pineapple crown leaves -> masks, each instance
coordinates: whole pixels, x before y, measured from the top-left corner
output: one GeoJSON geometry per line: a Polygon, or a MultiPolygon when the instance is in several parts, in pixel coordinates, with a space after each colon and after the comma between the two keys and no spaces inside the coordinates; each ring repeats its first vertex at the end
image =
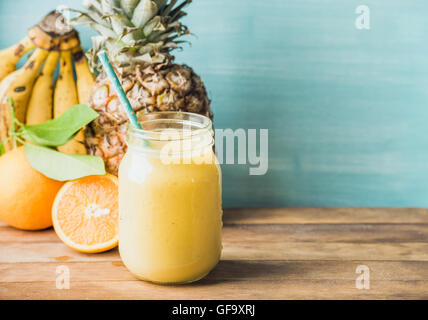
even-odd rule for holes
{"type": "Polygon", "coordinates": [[[181,36],[190,34],[187,27],[179,21],[187,14],[182,9],[193,0],[183,0],[178,4],[179,0],[83,0],[83,6],[87,11],[71,9],[66,10],[79,14],[70,20],[71,25],[88,25],[93,29],[98,32],[98,36],[92,38],[93,45],[87,54],[92,70],[97,69],[102,71],[98,61],[97,53],[104,48],[107,49],[110,60],[120,72],[131,71],[137,65],[142,65],[158,63],[168,63],[174,59],[171,54],[172,50],[179,48],[181,44],[188,41],[178,40],[181,36]]]}

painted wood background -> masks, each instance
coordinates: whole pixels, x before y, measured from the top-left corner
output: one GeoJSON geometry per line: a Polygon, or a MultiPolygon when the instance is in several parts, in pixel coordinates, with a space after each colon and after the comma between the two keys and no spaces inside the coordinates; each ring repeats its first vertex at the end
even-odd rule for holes
{"type": "MultiPolygon", "coordinates": [[[[428,2],[423,0],[195,0],[185,21],[196,36],[192,40],[193,45],[177,55],[177,61],[189,64],[204,78],[213,102],[216,128],[269,128],[269,172],[263,176],[249,176],[247,165],[223,165],[224,181],[224,203],[226,207],[254,206],[428,206],[428,21],[427,16],[428,2]],[[355,26],[356,6],[366,4],[371,10],[371,30],[358,30],[355,26]]],[[[23,36],[28,28],[51,9],[62,4],[80,8],[80,0],[0,0],[0,47],[11,45],[23,36]]],[[[90,32],[81,28],[86,48],[90,43],[90,32]]]]}

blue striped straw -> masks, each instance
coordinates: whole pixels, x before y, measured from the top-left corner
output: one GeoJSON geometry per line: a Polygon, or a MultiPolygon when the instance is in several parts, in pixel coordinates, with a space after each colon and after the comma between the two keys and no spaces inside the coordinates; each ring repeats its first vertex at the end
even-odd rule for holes
{"type": "Polygon", "coordinates": [[[121,102],[124,107],[131,124],[138,129],[142,129],[137,117],[129,101],[126,96],[126,95],[114,70],[110,63],[105,51],[98,52],[98,56],[103,66],[105,71],[115,90],[121,102]]]}

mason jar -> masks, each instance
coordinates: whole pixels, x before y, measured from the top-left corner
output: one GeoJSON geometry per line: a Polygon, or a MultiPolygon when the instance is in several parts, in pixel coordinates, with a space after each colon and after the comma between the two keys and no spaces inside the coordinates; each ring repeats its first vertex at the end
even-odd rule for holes
{"type": "Polygon", "coordinates": [[[120,255],[125,265],[137,278],[151,282],[170,284],[193,282],[202,278],[210,272],[219,261],[222,248],[221,242],[222,236],[222,178],[220,166],[212,148],[214,141],[211,120],[204,116],[191,113],[177,112],[163,112],[144,115],[141,121],[142,130],[130,126],[128,133],[128,149],[119,167],[119,233],[120,237],[119,244],[120,255]]]}

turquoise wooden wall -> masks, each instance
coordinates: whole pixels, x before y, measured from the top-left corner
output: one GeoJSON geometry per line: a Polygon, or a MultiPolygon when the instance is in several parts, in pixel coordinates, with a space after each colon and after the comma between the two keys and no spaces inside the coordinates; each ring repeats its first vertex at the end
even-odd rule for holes
{"type": "MultiPolygon", "coordinates": [[[[212,98],[216,128],[266,128],[270,130],[269,143],[269,172],[263,176],[250,176],[246,165],[224,166],[224,206],[428,206],[428,0],[193,0],[186,22],[197,37],[192,38],[193,45],[177,55],[177,60],[191,65],[203,76],[212,98]],[[354,24],[357,17],[354,9],[361,4],[368,5],[371,10],[371,30],[357,30],[354,24]]],[[[0,0],[0,47],[9,46],[25,34],[26,29],[59,3],[79,7],[81,0],[0,0]]],[[[82,35],[87,48],[91,33],[86,30],[82,35]]]]}

